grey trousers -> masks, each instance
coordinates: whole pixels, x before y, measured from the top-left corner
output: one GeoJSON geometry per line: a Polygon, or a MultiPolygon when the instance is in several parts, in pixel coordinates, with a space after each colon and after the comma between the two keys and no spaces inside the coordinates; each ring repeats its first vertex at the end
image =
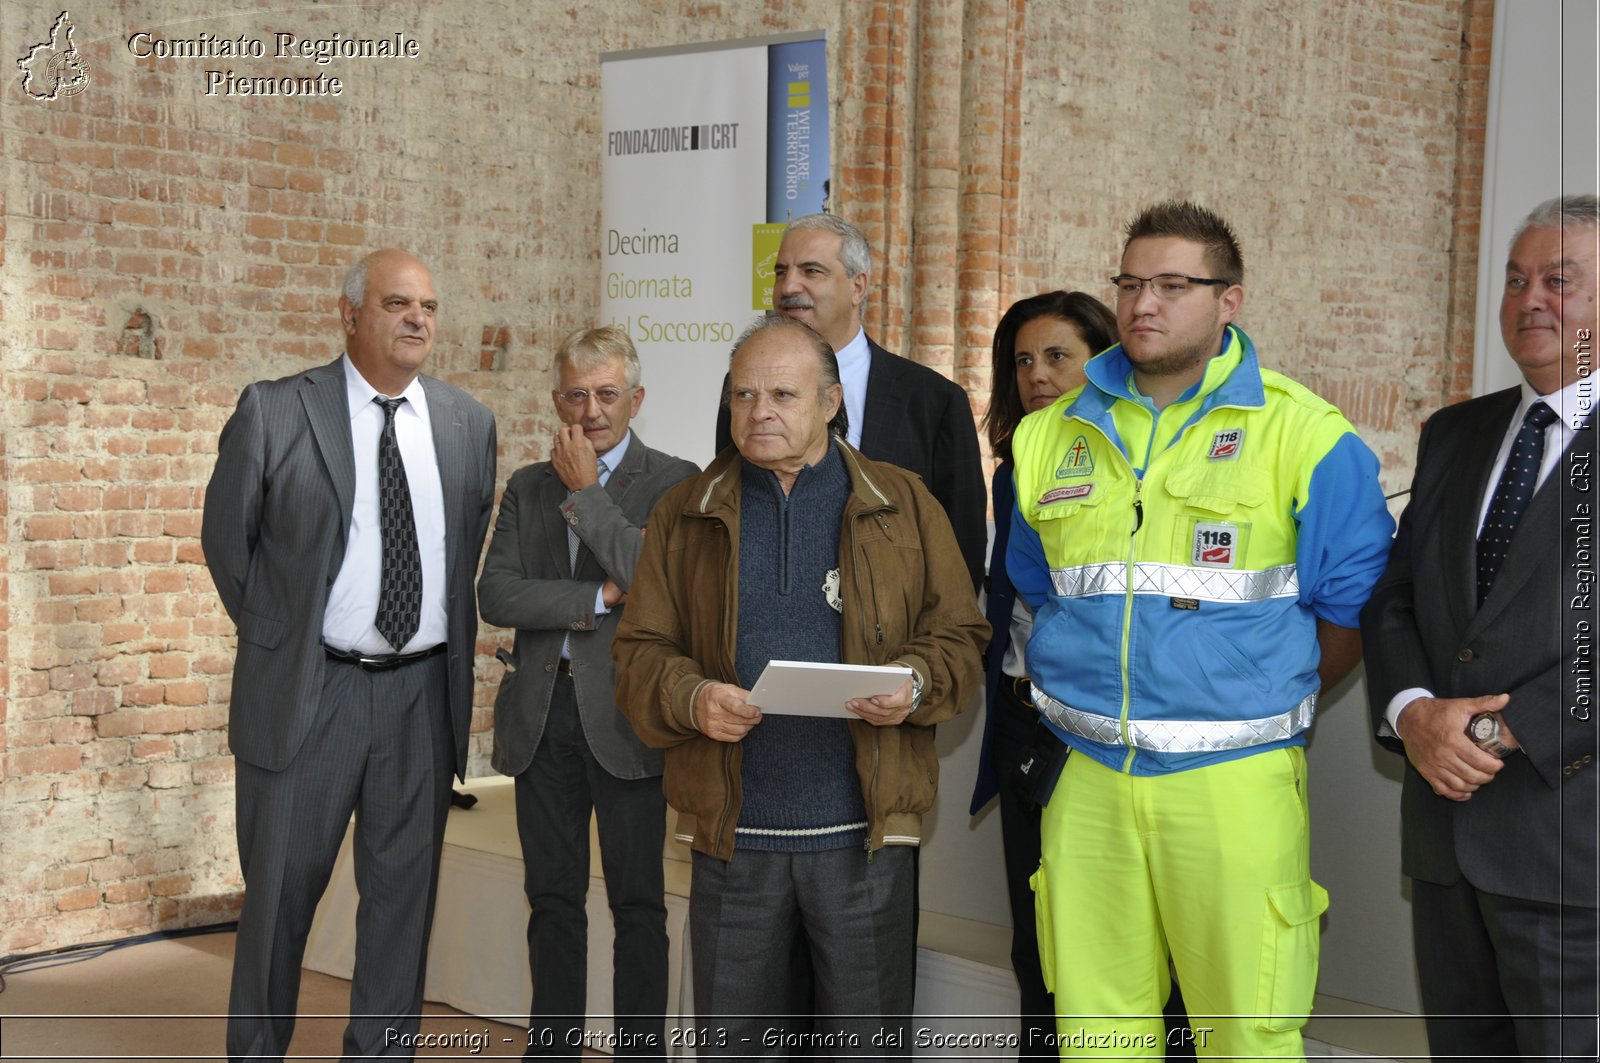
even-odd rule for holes
{"type": "Polygon", "coordinates": [[[285,769],[276,772],[236,762],[237,837],[246,890],[235,953],[227,1033],[229,1058],[278,1059],[287,1051],[294,1029],[302,959],[316,907],[326,887],[352,812],[356,815],[353,854],[359,900],[349,1022],[344,1035],[345,1058],[412,1057],[411,1042],[417,1030],[444,828],[449,805],[454,756],[447,702],[446,654],[387,670],[368,672],[350,663],[328,661],[322,699],[322,721],[285,769]]]}
{"type": "Polygon", "coordinates": [[[704,1058],[820,1059],[843,1058],[908,1058],[907,1025],[913,1009],[915,959],[913,850],[888,846],[870,855],[859,847],[811,853],[774,853],[740,849],[726,862],[695,852],[689,914],[699,1054],[704,1058]],[[795,953],[810,958],[811,985],[796,985],[795,953]]]}

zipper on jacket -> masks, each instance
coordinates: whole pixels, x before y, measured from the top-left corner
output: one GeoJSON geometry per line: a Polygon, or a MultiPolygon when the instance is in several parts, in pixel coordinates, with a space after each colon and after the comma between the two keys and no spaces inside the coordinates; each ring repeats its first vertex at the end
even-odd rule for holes
{"type": "Polygon", "coordinates": [[[790,495],[779,488],[779,535],[780,593],[787,596],[791,592],[790,549],[790,495]]]}
{"type": "MultiPolygon", "coordinates": [[[[876,662],[880,660],[879,654],[875,653],[866,633],[869,605],[874,610],[870,616],[877,647],[884,645],[881,618],[876,611],[877,601],[868,588],[863,588],[862,579],[866,569],[864,554],[860,548],[855,519],[849,522],[849,546],[856,591],[862,620],[861,627],[865,662],[876,662]]],[[[867,834],[863,844],[868,862],[873,860],[872,838],[873,806],[880,761],[879,735],[876,728],[868,725],[872,732],[873,750],[873,762],[867,785],[862,796],[867,819],[867,834]]],[[[887,521],[880,512],[872,515],[887,536],[888,530],[887,521]]],[[[851,727],[852,746],[854,749],[856,729],[851,727]]],[[[843,590],[841,572],[841,595],[843,590]]]]}
{"type": "Polygon", "coordinates": [[[1135,602],[1136,538],[1142,524],[1142,494],[1143,480],[1142,471],[1135,471],[1134,508],[1134,523],[1129,535],[1125,577],[1125,602],[1120,645],[1119,665],[1122,684],[1122,701],[1119,713],[1119,734],[1128,751],[1121,769],[1130,773],[1137,752],[1131,741],[1129,722],[1131,707],[1131,628],[1135,602]]]}
{"type": "MultiPolygon", "coordinates": [[[[1143,523],[1142,489],[1145,475],[1157,458],[1156,445],[1162,409],[1147,410],[1151,420],[1142,468],[1133,469],[1131,460],[1127,462],[1135,476],[1133,525],[1129,535],[1125,579],[1126,589],[1119,662],[1122,684],[1122,702],[1119,712],[1119,735],[1127,751],[1122,766],[1122,772],[1131,773],[1138,752],[1132,742],[1130,725],[1131,697],[1132,620],[1136,603],[1137,537],[1143,523]]],[[[1181,439],[1187,429],[1180,429],[1168,449],[1181,439]]]]}
{"type": "MultiPolygon", "coordinates": [[[[1130,741],[1129,724],[1131,697],[1130,648],[1132,619],[1135,600],[1136,536],[1142,526],[1143,515],[1142,494],[1144,469],[1136,469],[1126,452],[1098,425],[1086,418],[1074,418],[1081,424],[1094,431],[1104,439],[1111,453],[1116,454],[1135,478],[1133,505],[1133,521],[1130,529],[1125,567],[1125,585],[1124,608],[1119,643],[1119,678],[1121,683],[1122,697],[1118,720],[1119,737],[1128,751],[1120,770],[1130,773],[1136,751],[1130,741]]],[[[1152,418],[1150,445],[1155,441],[1155,424],[1152,418]]],[[[1146,470],[1150,462],[1147,454],[1146,470]]]]}

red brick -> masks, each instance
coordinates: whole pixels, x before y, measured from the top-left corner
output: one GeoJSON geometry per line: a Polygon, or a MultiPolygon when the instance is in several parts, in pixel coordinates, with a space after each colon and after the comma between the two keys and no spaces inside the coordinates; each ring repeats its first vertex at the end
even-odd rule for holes
{"type": "Polygon", "coordinates": [[[55,898],[55,903],[58,910],[64,912],[90,908],[99,904],[101,900],[101,891],[92,885],[78,888],[67,890],[57,894],[55,898]]]}
{"type": "Polygon", "coordinates": [[[97,717],[95,721],[96,730],[99,735],[106,738],[125,737],[145,733],[141,715],[132,711],[115,711],[97,717]]]}
{"type": "Polygon", "coordinates": [[[207,699],[208,693],[206,684],[197,681],[166,683],[164,699],[167,704],[189,706],[202,704],[207,699]]]}
{"type": "Polygon", "coordinates": [[[170,756],[174,751],[173,742],[169,739],[151,739],[133,742],[130,752],[131,756],[137,759],[149,759],[155,757],[170,756]]]}
{"type": "Polygon", "coordinates": [[[115,690],[103,688],[77,690],[72,696],[72,713],[76,716],[98,716],[114,711],[117,707],[117,695],[115,690]]]}
{"type": "Polygon", "coordinates": [[[175,874],[159,876],[151,880],[148,887],[151,895],[168,897],[175,896],[188,892],[191,887],[191,877],[187,874],[175,874]]]}
{"type": "Polygon", "coordinates": [[[119,905],[144,900],[149,896],[149,888],[143,881],[125,881],[106,884],[103,893],[106,903],[119,905]]]}
{"type": "Polygon", "coordinates": [[[50,891],[60,890],[65,888],[83,886],[88,882],[90,867],[84,864],[77,864],[68,866],[53,868],[43,872],[40,878],[40,888],[50,891]]]}
{"type": "Polygon", "coordinates": [[[148,776],[148,768],[133,766],[111,768],[101,772],[101,791],[135,790],[144,787],[148,776]]]}
{"type": "Polygon", "coordinates": [[[57,774],[77,770],[82,761],[82,751],[78,745],[64,747],[48,746],[20,750],[6,754],[7,774],[12,775],[34,775],[57,774]]]}

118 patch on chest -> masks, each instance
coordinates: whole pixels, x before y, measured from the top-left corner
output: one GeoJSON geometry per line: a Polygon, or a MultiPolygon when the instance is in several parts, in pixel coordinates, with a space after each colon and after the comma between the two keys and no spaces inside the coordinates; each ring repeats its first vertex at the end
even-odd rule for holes
{"type": "Polygon", "coordinates": [[[1240,549],[1240,532],[1237,525],[1225,522],[1198,522],[1193,525],[1191,565],[1197,567],[1231,569],[1237,567],[1240,549]]]}

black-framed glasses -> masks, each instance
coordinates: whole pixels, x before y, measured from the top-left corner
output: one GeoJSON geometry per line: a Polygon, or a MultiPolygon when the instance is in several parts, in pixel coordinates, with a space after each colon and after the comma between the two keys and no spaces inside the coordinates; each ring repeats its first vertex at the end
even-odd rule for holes
{"type": "Polygon", "coordinates": [[[1108,279],[1116,289],[1117,299],[1121,301],[1136,299],[1147,284],[1160,300],[1176,300],[1197,286],[1228,287],[1230,282],[1221,279],[1197,277],[1178,274],[1165,273],[1146,278],[1128,274],[1119,274],[1108,279]]]}
{"type": "Polygon", "coordinates": [[[603,407],[610,407],[626,394],[631,395],[634,389],[630,388],[624,390],[611,387],[605,387],[592,392],[582,389],[574,389],[557,393],[560,400],[569,407],[577,408],[585,406],[592,394],[603,407]]]}

